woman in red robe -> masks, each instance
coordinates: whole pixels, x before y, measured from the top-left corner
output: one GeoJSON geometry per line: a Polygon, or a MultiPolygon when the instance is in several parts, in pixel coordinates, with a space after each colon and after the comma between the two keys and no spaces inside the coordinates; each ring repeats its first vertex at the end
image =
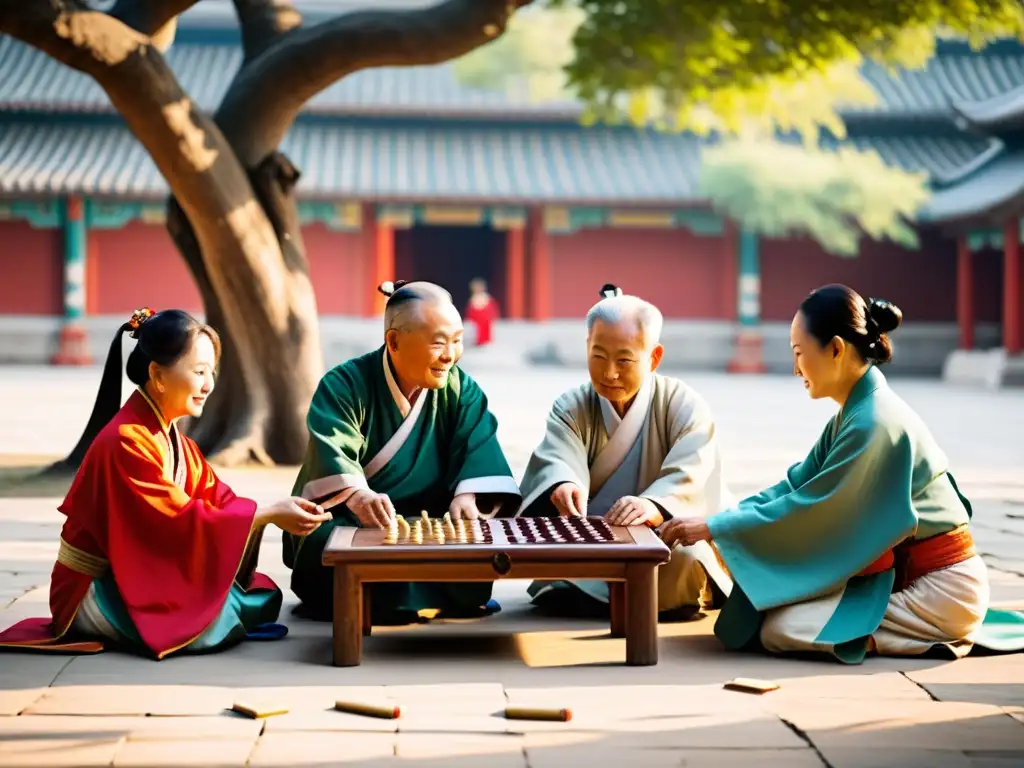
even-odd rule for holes
{"type": "Polygon", "coordinates": [[[213,388],[221,345],[217,332],[177,309],[154,314],[145,308],[119,329],[110,349],[93,412],[75,453],[86,452],[60,511],[66,516],[50,586],[50,618],[24,620],[0,634],[0,648],[45,651],[98,652],[109,646],[161,659],[175,652],[210,652],[250,639],[278,639],[288,630],[277,623],[283,593],[270,578],[254,571],[263,528],[272,523],[294,534],[309,534],[331,515],[301,498],[289,498],[265,508],[237,495],[218,478],[193,441],[181,434],[177,423],[183,416],[199,417],[213,388]],[[127,376],[138,388],[121,407],[121,343],[125,330],[138,342],[127,362],[127,376]]]}
{"type": "Polygon", "coordinates": [[[481,277],[470,282],[471,294],[466,313],[466,319],[474,324],[476,332],[475,337],[475,346],[483,346],[489,344],[492,339],[492,327],[494,322],[500,315],[497,301],[487,293],[486,283],[481,277]]]}

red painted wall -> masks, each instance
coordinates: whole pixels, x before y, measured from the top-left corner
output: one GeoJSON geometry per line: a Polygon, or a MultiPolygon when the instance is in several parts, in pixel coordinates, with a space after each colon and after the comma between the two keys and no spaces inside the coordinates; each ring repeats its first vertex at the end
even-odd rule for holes
{"type": "Polygon", "coordinates": [[[17,315],[63,315],[63,260],[62,251],[63,243],[60,229],[34,229],[25,221],[0,221],[0,314],[17,315]]]}
{"type": "MultiPolygon", "coordinates": [[[[921,250],[911,251],[888,242],[864,241],[859,257],[849,258],[828,254],[814,241],[803,239],[763,240],[761,246],[762,318],[767,321],[790,321],[803,298],[816,287],[831,283],[844,283],[867,297],[885,298],[901,308],[905,322],[956,322],[956,246],[954,240],[927,235],[921,239],[921,250]]],[[[1000,283],[1001,257],[998,253],[984,252],[975,256],[976,307],[979,321],[998,322],[1000,315],[1000,283]]]]}
{"type": "Polygon", "coordinates": [[[361,315],[371,295],[367,286],[371,279],[371,266],[373,250],[372,228],[365,228],[359,232],[341,232],[333,231],[318,223],[303,228],[303,237],[309,263],[310,276],[316,296],[318,312],[323,315],[361,315]]]}
{"type": "Polygon", "coordinates": [[[202,312],[202,304],[198,290],[186,265],[172,241],[164,226],[146,224],[135,221],[120,229],[94,230],[90,233],[90,255],[93,259],[91,287],[95,291],[89,302],[92,311],[98,314],[125,315],[126,319],[137,307],[148,306],[157,311],[172,308],[198,313],[202,312]]]}
{"type": "MultiPolygon", "coordinates": [[[[657,304],[668,318],[730,319],[734,310],[726,300],[736,292],[726,266],[724,246],[720,238],[700,238],[684,230],[586,230],[570,235],[551,235],[553,318],[579,318],[596,300],[601,283],[612,282],[657,304]]],[[[816,286],[841,281],[868,295],[884,297],[900,305],[908,322],[955,322],[955,245],[952,240],[925,237],[920,252],[907,251],[891,244],[868,242],[858,259],[846,259],[826,254],[814,242],[795,240],[762,242],[762,317],[769,321],[788,321],[804,296],[816,286]]],[[[144,303],[157,308],[174,306],[198,312],[202,305],[191,277],[163,227],[134,222],[120,230],[94,230],[89,233],[89,313],[126,315],[144,303]]],[[[62,315],[62,237],[59,229],[32,229],[26,222],[0,222],[0,314],[62,315]]],[[[334,232],[318,224],[305,227],[304,234],[319,311],[325,315],[361,315],[372,295],[370,264],[374,247],[372,226],[356,233],[334,232]]],[[[999,323],[1002,306],[1002,252],[988,249],[973,255],[977,321],[999,323]]],[[[396,237],[397,274],[402,277],[414,266],[407,237],[396,237]]],[[[496,266],[491,290],[502,297],[503,271],[496,266]]]]}
{"type": "Polygon", "coordinates": [[[580,318],[599,300],[599,290],[604,283],[612,283],[622,288],[624,292],[640,296],[658,306],[666,318],[709,319],[726,319],[730,311],[724,302],[727,274],[723,268],[721,238],[699,237],[686,230],[609,229],[583,230],[570,235],[549,235],[552,266],[552,300],[551,317],[556,318],[580,318]]]}
{"type": "MultiPolygon", "coordinates": [[[[95,292],[90,301],[91,311],[101,314],[125,314],[143,305],[159,308],[176,307],[192,312],[202,312],[201,298],[190,273],[164,227],[133,222],[119,230],[95,230],[89,234],[94,240],[89,253],[94,256],[95,277],[91,282],[95,292]]],[[[363,239],[359,233],[334,232],[319,224],[304,228],[303,234],[310,265],[310,276],[316,294],[319,312],[323,314],[357,314],[364,298],[359,287],[366,283],[366,261],[363,255],[363,239]]]]}

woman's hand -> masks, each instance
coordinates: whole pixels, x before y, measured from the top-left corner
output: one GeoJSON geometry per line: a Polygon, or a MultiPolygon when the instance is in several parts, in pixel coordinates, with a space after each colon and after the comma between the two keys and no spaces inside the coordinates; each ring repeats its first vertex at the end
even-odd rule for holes
{"type": "Polygon", "coordinates": [[[332,519],[331,513],[325,511],[318,505],[300,497],[292,497],[276,503],[257,512],[257,521],[262,524],[271,523],[291,534],[302,536],[312,533],[323,523],[332,519]]]}
{"type": "Polygon", "coordinates": [[[671,548],[676,544],[683,546],[690,546],[699,541],[706,541],[710,542],[712,538],[706,520],[702,518],[677,518],[670,520],[661,527],[659,534],[664,542],[671,548]]]}

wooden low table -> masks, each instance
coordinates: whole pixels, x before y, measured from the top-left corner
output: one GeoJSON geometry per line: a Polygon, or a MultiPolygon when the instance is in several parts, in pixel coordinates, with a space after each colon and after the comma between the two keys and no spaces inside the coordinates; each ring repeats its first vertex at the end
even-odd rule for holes
{"type": "Polygon", "coordinates": [[[389,540],[386,530],[340,526],[333,530],[322,555],[323,565],[334,568],[333,657],[334,666],[358,666],[361,662],[363,636],[371,632],[369,591],[364,585],[375,582],[478,582],[502,579],[559,580],[601,580],[609,583],[611,635],[626,638],[626,665],[645,666],[657,664],[657,589],[656,568],[669,560],[670,550],[648,526],[610,526],[602,518],[514,518],[473,521],[465,527],[475,532],[462,538],[448,536],[443,542],[426,535],[420,543],[412,535],[389,540]]]}

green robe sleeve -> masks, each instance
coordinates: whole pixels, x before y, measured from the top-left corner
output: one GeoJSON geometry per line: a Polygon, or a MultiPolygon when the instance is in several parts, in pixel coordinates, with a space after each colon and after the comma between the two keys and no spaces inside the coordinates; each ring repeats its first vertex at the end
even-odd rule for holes
{"type": "Polygon", "coordinates": [[[911,441],[904,431],[878,423],[866,411],[848,416],[824,454],[820,444],[806,461],[791,468],[787,482],[792,489],[784,492],[779,485],[707,520],[712,537],[735,580],[755,608],[760,611],[809,599],[836,589],[886,551],[914,532],[918,521],[909,494],[914,460],[911,441]]]}
{"type": "MultiPolygon", "coordinates": [[[[466,493],[484,495],[504,508],[518,505],[520,492],[497,437],[498,420],[489,409],[486,396],[477,383],[461,369],[456,369],[458,379],[451,384],[457,387],[454,426],[448,443],[450,454],[446,476],[448,486],[454,496],[466,493]]],[[[485,504],[478,503],[481,512],[486,514],[485,504]]]]}
{"type": "Polygon", "coordinates": [[[305,458],[292,492],[307,499],[341,503],[356,490],[369,488],[361,464],[366,442],[361,430],[364,413],[363,399],[358,395],[365,388],[357,374],[342,367],[338,367],[327,373],[321,380],[312,399],[307,416],[309,442],[305,458]]]}

